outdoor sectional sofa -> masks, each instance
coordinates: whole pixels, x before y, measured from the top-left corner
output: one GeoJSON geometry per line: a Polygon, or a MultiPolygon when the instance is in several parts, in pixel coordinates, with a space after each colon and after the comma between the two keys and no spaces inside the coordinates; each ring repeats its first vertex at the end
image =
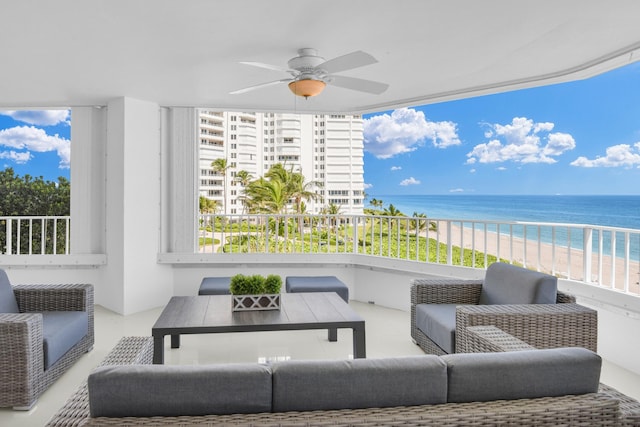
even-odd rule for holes
{"type": "Polygon", "coordinates": [[[122,340],[99,367],[52,419],[47,426],[222,425],[272,426],[277,425],[405,425],[448,426],[487,425],[549,426],[553,425],[618,426],[621,418],[619,400],[609,394],[598,392],[601,358],[596,354],[583,348],[566,348],[505,353],[460,354],[442,356],[428,355],[378,359],[291,361],[269,364],[228,364],[192,366],[185,365],[173,366],[151,365],[152,338],[128,337],[122,340]]]}

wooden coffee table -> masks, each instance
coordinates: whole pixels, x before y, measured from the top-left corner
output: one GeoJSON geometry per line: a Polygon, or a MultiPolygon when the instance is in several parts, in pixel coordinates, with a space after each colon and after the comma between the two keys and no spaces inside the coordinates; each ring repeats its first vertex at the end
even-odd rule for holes
{"type": "Polygon", "coordinates": [[[353,358],[366,358],[365,329],[365,321],[346,303],[334,292],[326,293],[282,293],[281,298],[281,310],[271,310],[231,312],[232,303],[230,295],[192,296],[178,296],[171,299],[152,328],[152,335],[154,339],[154,349],[153,364],[160,364],[164,363],[164,337],[171,334],[171,348],[180,348],[180,334],[191,334],[295,330],[318,329],[329,329],[329,341],[337,341],[335,330],[339,328],[351,328],[353,332],[353,358]]]}

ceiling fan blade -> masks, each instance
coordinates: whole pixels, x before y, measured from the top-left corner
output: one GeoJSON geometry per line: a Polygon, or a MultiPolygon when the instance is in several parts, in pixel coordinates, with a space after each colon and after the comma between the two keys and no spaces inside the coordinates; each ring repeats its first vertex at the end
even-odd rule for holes
{"type": "Polygon", "coordinates": [[[329,84],[344,88],[378,95],[386,91],[389,85],[384,83],[368,80],[357,78],[342,76],[331,76],[325,81],[329,84]]]}
{"type": "Polygon", "coordinates": [[[278,80],[270,82],[260,84],[248,87],[230,92],[230,94],[240,94],[270,86],[282,83],[284,83],[292,81],[294,79],[280,79],[282,80],[278,80]]]}
{"type": "Polygon", "coordinates": [[[277,71],[281,71],[293,74],[294,75],[299,72],[295,71],[297,70],[292,70],[288,68],[264,63],[256,62],[240,62],[240,64],[243,64],[261,68],[277,71]]]}
{"type": "Polygon", "coordinates": [[[323,70],[330,74],[344,71],[368,65],[379,62],[374,57],[369,54],[362,51],[356,51],[351,53],[331,59],[319,65],[315,68],[323,70]]]}

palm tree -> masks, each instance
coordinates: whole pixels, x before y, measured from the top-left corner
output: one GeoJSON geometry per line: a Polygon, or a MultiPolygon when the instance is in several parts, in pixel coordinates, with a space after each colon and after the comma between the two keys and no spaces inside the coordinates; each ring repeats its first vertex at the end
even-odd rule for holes
{"type": "MultiPolygon", "coordinates": [[[[253,177],[248,171],[244,170],[239,170],[236,175],[236,181],[240,183],[243,187],[243,190],[245,190],[247,186],[251,181],[253,177]]],[[[239,198],[243,206],[242,209],[242,213],[245,214],[246,202],[246,194],[239,198]]]]}
{"type": "Polygon", "coordinates": [[[279,163],[274,165],[265,173],[265,177],[271,181],[276,180],[282,183],[284,187],[284,191],[288,194],[289,199],[293,199],[294,209],[295,213],[301,213],[301,202],[304,200],[316,200],[319,196],[316,192],[311,190],[315,187],[321,187],[322,183],[315,181],[305,182],[304,175],[300,172],[294,172],[291,167],[288,171],[283,164],[279,163]]]}
{"type": "Polygon", "coordinates": [[[410,223],[412,228],[420,233],[426,229],[428,221],[426,219],[426,215],[427,214],[414,212],[412,216],[412,217],[417,219],[411,221],[410,223]]]}
{"type": "Polygon", "coordinates": [[[228,169],[231,167],[228,163],[226,158],[218,158],[211,163],[211,166],[214,172],[222,174],[223,178],[223,213],[227,213],[226,205],[227,185],[227,181],[226,177],[228,169]]]}
{"type": "Polygon", "coordinates": [[[199,196],[199,209],[200,213],[205,214],[214,213],[217,209],[217,201],[215,200],[209,199],[203,196],[199,196]]]}
{"type": "Polygon", "coordinates": [[[403,216],[405,215],[392,204],[391,204],[384,210],[383,215],[388,216],[403,216]]]}
{"type": "Polygon", "coordinates": [[[379,199],[373,198],[370,202],[371,205],[377,208],[381,208],[382,207],[384,203],[383,201],[379,199]]]}
{"type": "Polygon", "coordinates": [[[301,205],[303,201],[303,199],[307,201],[312,200],[317,200],[320,196],[316,192],[311,190],[315,187],[321,187],[323,183],[316,181],[304,182],[304,177],[301,173],[295,172],[297,173],[291,173],[288,188],[294,200],[295,212],[299,214],[302,213],[301,205]]]}

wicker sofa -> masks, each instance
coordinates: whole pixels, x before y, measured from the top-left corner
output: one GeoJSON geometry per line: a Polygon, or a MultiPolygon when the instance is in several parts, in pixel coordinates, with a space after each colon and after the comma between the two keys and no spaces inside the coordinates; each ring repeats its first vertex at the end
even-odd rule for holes
{"type": "Polygon", "coordinates": [[[539,349],[563,347],[584,347],[595,352],[597,348],[597,312],[576,303],[575,297],[557,290],[557,279],[552,276],[503,263],[493,263],[487,270],[485,280],[437,279],[416,279],[412,281],[410,297],[411,317],[411,337],[426,353],[440,355],[454,352],[459,353],[469,352],[468,348],[467,328],[471,326],[493,325],[539,349]],[[435,328],[437,333],[432,333],[430,328],[435,328]],[[436,319],[424,319],[430,315],[436,319]],[[424,315],[425,309],[431,312],[424,315]]]}
{"type": "MultiPolygon", "coordinates": [[[[599,357],[590,351],[582,349],[563,349],[549,350],[536,362],[526,364],[525,370],[540,382],[550,381],[557,385],[572,384],[574,394],[559,395],[552,397],[526,397],[513,400],[491,399],[481,402],[473,401],[473,393],[496,392],[496,387],[470,381],[470,370],[477,372],[475,357],[495,365],[496,355],[475,355],[425,356],[385,359],[360,359],[353,361],[312,361],[286,362],[267,367],[256,364],[248,369],[273,386],[273,398],[266,405],[280,405],[276,401],[286,402],[282,412],[227,413],[221,415],[109,416],[92,417],[90,411],[138,411],[141,405],[150,405],[171,411],[190,401],[204,391],[193,379],[193,390],[184,390],[185,372],[201,371],[208,375],[219,375],[219,380],[205,386],[237,391],[249,383],[253,394],[241,394],[234,398],[247,406],[260,405],[261,387],[247,378],[238,385],[231,382],[239,371],[248,376],[245,364],[238,367],[215,365],[196,367],[183,366],[165,367],[157,365],[108,367],[111,365],[148,365],[152,359],[152,339],[148,337],[127,337],[122,339],[97,370],[91,376],[91,392],[85,382],[49,422],[48,426],[226,425],[233,426],[326,425],[339,426],[360,425],[464,426],[491,425],[546,426],[559,425],[604,426],[620,426],[620,407],[618,399],[606,393],[595,392],[599,374],[599,357]],[[413,405],[332,409],[318,409],[328,403],[340,406],[344,399],[361,399],[363,394],[371,397],[373,404],[380,406],[385,394],[395,399],[412,398],[413,405]],[[156,369],[160,377],[131,388],[124,386],[151,374],[156,369]],[[366,388],[383,377],[387,387],[381,391],[381,396],[366,388]],[[416,404],[416,395],[438,402],[456,400],[460,403],[432,403],[416,404]],[[561,382],[554,379],[558,359],[566,376],[561,382]],[[176,379],[183,392],[175,393],[163,388],[176,379]],[[341,379],[339,388],[325,389],[336,377],[341,379]],[[307,405],[317,408],[309,411],[298,405],[307,405]],[[406,390],[403,396],[397,397],[399,390],[406,390]],[[444,380],[446,392],[439,389],[444,380]],[[225,377],[224,373],[235,371],[233,375],[225,377]],[[429,379],[422,378],[420,373],[429,375],[429,379]],[[115,389],[122,392],[108,395],[115,389]],[[159,390],[156,385],[166,382],[159,390]],[[103,408],[90,407],[96,403],[103,408]],[[276,374],[283,366],[285,371],[276,374]],[[158,399],[167,399],[159,404],[158,399]],[[542,368],[540,375],[535,371],[542,368]]],[[[522,393],[532,389],[526,382],[532,377],[522,377],[522,360],[509,359],[497,368],[481,369],[480,375],[491,378],[490,369],[498,369],[503,373],[515,372],[523,381],[510,384],[517,388],[506,392],[522,393]]],[[[227,401],[232,392],[210,395],[210,400],[227,401]]],[[[193,406],[185,405],[184,413],[195,410],[193,406]]]]}
{"type": "Polygon", "coordinates": [[[42,393],[84,354],[94,346],[94,297],[92,285],[85,284],[63,285],[22,285],[12,286],[4,270],[0,269],[0,407],[10,407],[23,410],[30,409],[42,393]]]}

